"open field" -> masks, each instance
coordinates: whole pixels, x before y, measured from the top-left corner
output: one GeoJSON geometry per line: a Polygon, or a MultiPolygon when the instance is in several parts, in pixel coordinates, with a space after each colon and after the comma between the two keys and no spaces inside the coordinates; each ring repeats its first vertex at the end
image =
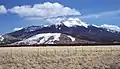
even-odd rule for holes
{"type": "Polygon", "coordinates": [[[116,45],[117,46],[113,45],[115,46],[96,46],[98,47],[87,46],[81,47],[83,46],[65,47],[67,46],[57,47],[58,46],[50,47],[15,47],[8,47],[0,48],[0,69],[120,69],[120,47],[116,45]]]}

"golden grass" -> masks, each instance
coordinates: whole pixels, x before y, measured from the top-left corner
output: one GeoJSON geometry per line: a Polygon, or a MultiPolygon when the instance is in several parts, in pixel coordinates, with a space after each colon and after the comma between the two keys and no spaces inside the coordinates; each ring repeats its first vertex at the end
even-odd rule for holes
{"type": "Polygon", "coordinates": [[[77,46],[73,47],[59,47],[55,46],[57,47],[27,47],[7,48],[9,47],[4,48],[0,48],[0,69],[120,69],[120,47],[118,46],[114,46],[108,47],[110,46],[101,47],[103,46],[92,47],[88,46],[80,47],[77,46]]]}

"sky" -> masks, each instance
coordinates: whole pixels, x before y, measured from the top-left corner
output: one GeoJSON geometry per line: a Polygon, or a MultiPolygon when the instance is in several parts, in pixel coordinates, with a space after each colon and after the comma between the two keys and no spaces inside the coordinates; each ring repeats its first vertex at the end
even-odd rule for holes
{"type": "Polygon", "coordinates": [[[65,18],[72,17],[76,17],[85,22],[89,24],[94,24],[98,25],[107,24],[120,26],[120,0],[0,0],[0,34],[3,34],[11,32],[15,30],[21,29],[25,27],[27,27],[33,25],[39,25],[52,24],[56,22],[56,20],[61,20],[65,18]]]}

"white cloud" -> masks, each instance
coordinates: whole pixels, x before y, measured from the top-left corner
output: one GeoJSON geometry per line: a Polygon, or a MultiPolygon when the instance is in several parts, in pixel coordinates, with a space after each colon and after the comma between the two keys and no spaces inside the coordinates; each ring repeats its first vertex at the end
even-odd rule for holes
{"type": "Polygon", "coordinates": [[[0,14],[4,14],[7,13],[7,9],[2,5],[0,5],[0,14]]]}
{"type": "Polygon", "coordinates": [[[68,7],[66,7],[56,2],[57,3],[44,2],[46,3],[40,4],[36,4],[32,6],[32,5],[17,6],[16,6],[11,9],[8,10],[11,12],[17,14],[23,17],[33,17],[36,18],[34,17],[44,18],[48,18],[61,16],[74,15],[81,15],[80,12],[74,9],[72,9],[68,7]]]}
{"type": "Polygon", "coordinates": [[[22,27],[20,28],[14,28],[13,31],[17,31],[23,29],[22,27]]]}
{"type": "Polygon", "coordinates": [[[102,12],[97,14],[93,14],[82,16],[79,17],[81,18],[100,18],[109,17],[118,16],[120,14],[120,10],[114,10],[116,11],[112,11],[102,12]]]}

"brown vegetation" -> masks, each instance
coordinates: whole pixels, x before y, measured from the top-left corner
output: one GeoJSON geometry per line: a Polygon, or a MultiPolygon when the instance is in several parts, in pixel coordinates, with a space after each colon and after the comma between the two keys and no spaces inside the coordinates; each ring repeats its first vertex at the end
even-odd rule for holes
{"type": "Polygon", "coordinates": [[[110,46],[99,47],[101,46],[93,47],[88,46],[80,47],[82,46],[78,47],[77,46],[73,47],[67,47],[63,46],[65,47],[20,47],[14,48],[16,47],[8,48],[9,47],[0,48],[0,69],[120,69],[120,47],[118,46],[114,46],[108,47],[110,46]]]}

